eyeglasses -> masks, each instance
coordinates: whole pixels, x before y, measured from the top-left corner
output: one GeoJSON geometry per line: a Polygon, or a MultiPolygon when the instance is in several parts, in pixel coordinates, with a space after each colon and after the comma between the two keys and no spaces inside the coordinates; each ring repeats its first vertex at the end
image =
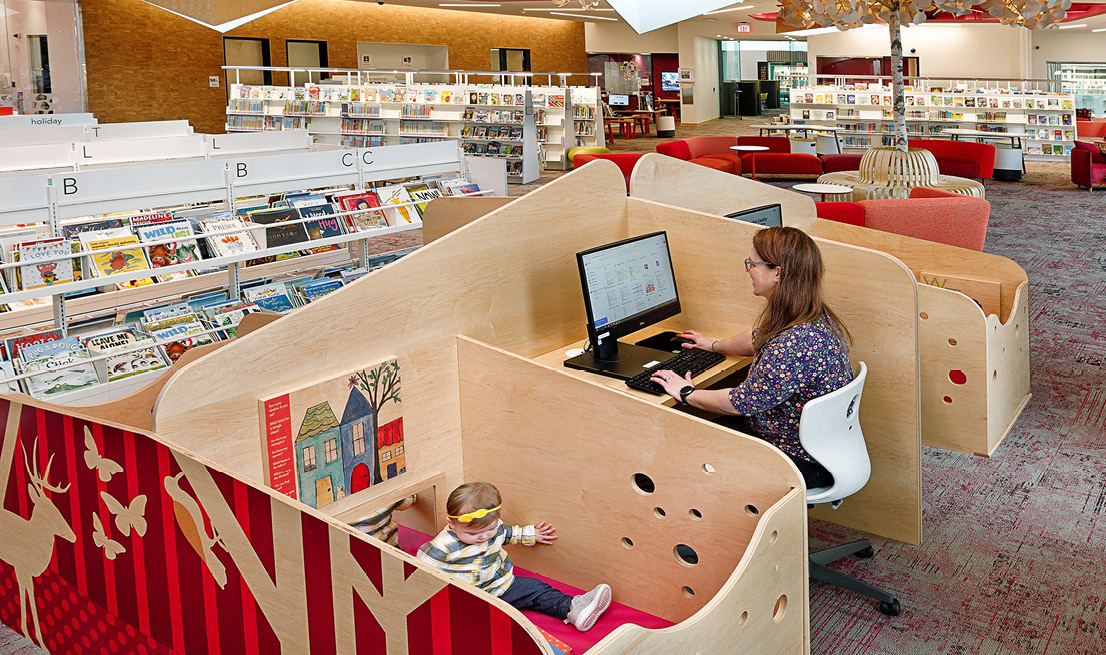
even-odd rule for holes
{"type": "Polygon", "coordinates": [[[774,268],[777,266],[769,262],[753,260],[749,259],[745,259],[744,262],[746,271],[750,271],[754,265],[764,265],[770,268],[774,268]]]}

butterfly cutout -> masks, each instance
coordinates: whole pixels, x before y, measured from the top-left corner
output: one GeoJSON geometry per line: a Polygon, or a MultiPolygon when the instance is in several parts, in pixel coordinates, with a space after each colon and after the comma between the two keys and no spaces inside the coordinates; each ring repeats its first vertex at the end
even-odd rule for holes
{"type": "Polygon", "coordinates": [[[110,560],[114,560],[119,554],[126,552],[125,547],[118,542],[107,537],[104,531],[103,526],[98,515],[93,512],[93,524],[94,528],[93,535],[93,540],[96,546],[104,549],[105,557],[110,560]]]}
{"type": "Polygon", "coordinates": [[[88,469],[97,470],[99,477],[102,482],[109,482],[113,475],[122,471],[122,467],[116,462],[112,460],[101,456],[98,447],[94,438],[87,426],[84,427],[86,451],[83,455],[88,469]]]}
{"type": "Polygon", "coordinates": [[[105,491],[101,491],[101,497],[111,514],[116,515],[116,525],[120,533],[124,536],[129,535],[132,528],[138,537],[144,536],[147,527],[147,523],[144,517],[144,512],[147,500],[146,495],[140,495],[134,498],[129,506],[125,506],[105,491]]]}

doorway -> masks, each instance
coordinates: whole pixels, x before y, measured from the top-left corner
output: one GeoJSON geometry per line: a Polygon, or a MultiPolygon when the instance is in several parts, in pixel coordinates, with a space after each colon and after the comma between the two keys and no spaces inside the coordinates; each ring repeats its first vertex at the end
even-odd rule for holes
{"type": "MultiPolygon", "coordinates": [[[[269,39],[260,38],[224,37],[223,41],[224,49],[224,66],[247,66],[266,67],[271,66],[271,55],[269,39]]],[[[264,71],[244,70],[240,71],[228,70],[225,74],[225,84],[228,94],[231,84],[238,83],[252,85],[272,85],[272,71],[264,71]]]]}

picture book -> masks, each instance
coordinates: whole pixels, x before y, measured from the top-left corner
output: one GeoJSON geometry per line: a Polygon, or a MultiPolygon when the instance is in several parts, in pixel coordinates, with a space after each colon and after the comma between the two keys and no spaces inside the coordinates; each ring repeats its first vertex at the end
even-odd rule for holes
{"type": "MultiPolygon", "coordinates": [[[[143,242],[164,241],[173,238],[172,242],[147,246],[147,254],[151,265],[154,269],[199,261],[202,259],[198,251],[198,245],[188,221],[176,221],[136,228],[139,239],[143,242]]],[[[158,275],[157,279],[162,282],[189,277],[190,272],[186,270],[164,275],[158,275]]]]}
{"type": "Polygon", "coordinates": [[[389,359],[364,367],[354,368],[329,377],[258,398],[264,481],[271,488],[313,507],[323,507],[406,473],[406,458],[403,425],[401,372],[397,359],[389,359]]]}
{"type": "Polygon", "coordinates": [[[299,287],[300,293],[306,301],[314,301],[342,287],[342,281],[330,278],[326,278],[321,280],[317,280],[299,287]]]}
{"type": "Polygon", "coordinates": [[[248,230],[244,221],[239,217],[212,218],[199,221],[204,234],[227,232],[223,234],[214,234],[205,238],[209,248],[216,257],[223,257],[236,255],[244,253],[257,252],[259,248],[248,230]]]}
{"type": "MultiPolygon", "coordinates": [[[[0,361],[0,377],[5,378],[9,378],[14,377],[17,373],[12,362],[2,358],[0,361]]],[[[20,393],[19,381],[5,382],[0,381],[0,393],[20,393]]]]}
{"type": "Polygon", "coordinates": [[[53,329],[40,332],[12,337],[5,339],[3,343],[3,351],[2,355],[10,359],[16,359],[20,358],[22,348],[32,345],[57,340],[63,338],[61,331],[57,329],[53,329]]]}
{"type": "Polygon", "coordinates": [[[32,344],[26,346],[21,349],[19,357],[23,362],[28,363],[35,360],[68,352],[82,347],[78,337],[73,336],[59,339],[32,344]]]}
{"type": "Polygon", "coordinates": [[[456,196],[470,194],[478,193],[481,191],[477,183],[462,182],[460,183],[456,183],[450,186],[448,195],[456,196]]]}
{"type": "Polygon", "coordinates": [[[81,345],[88,349],[91,354],[101,354],[109,350],[121,347],[133,346],[137,343],[139,339],[137,331],[133,328],[129,328],[118,329],[90,336],[83,339],[81,345]]]}
{"type": "Polygon", "coordinates": [[[164,349],[169,360],[175,363],[188,349],[217,341],[211,334],[199,334],[206,330],[202,323],[194,321],[179,324],[159,331],[151,335],[164,349]]]}
{"type": "Polygon", "coordinates": [[[104,250],[108,252],[89,255],[92,261],[94,274],[101,277],[150,269],[144,249],[138,246],[139,242],[138,236],[131,236],[105,239],[89,240],[87,246],[91,251],[104,250]]]}
{"type": "Polygon", "coordinates": [[[108,382],[113,381],[156,370],[169,368],[170,363],[161,346],[127,352],[115,352],[124,351],[134,345],[130,344],[108,349],[103,353],[110,356],[104,360],[108,382]]]}
{"type": "MultiPolygon", "coordinates": [[[[364,231],[388,225],[388,221],[383,211],[367,211],[349,214],[344,219],[350,232],[364,231]]],[[[381,203],[375,193],[369,192],[338,197],[343,211],[350,211],[380,207],[381,203]]]]}
{"type": "Polygon", "coordinates": [[[183,302],[172,304],[166,304],[146,309],[142,313],[142,318],[143,322],[167,319],[187,315],[193,311],[188,303],[183,302]]]}
{"type": "Polygon", "coordinates": [[[388,216],[389,223],[393,225],[421,224],[421,215],[414,205],[399,206],[389,209],[388,205],[399,205],[412,202],[412,198],[405,187],[398,185],[393,186],[377,187],[376,192],[388,216]]]}
{"type": "Polygon", "coordinates": [[[61,353],[40,358],[28,363],[26,367],[26,373],[42,373],[25,379],[27,393],[36,398],[45,399],[68,392],[96,385],[100,381],[91,362],[80,363],[91,358],[89,353],[85,347],[61,353]],[[70,364],[78,365],[65,367],[70,364]]]}
{"type": "Polygon", "coordinates": [[[299,212],[302,218],[315,218],[319,220],[308,221],[303,224],[310,239],[315,240],[339,236],[346,233],[343,227],[343,221],[334,215],[335,211],[332,205],[328,204],[300,207],[299,212]]]}
{"type": "Polygon", "coordinates": [[[66,238],[56,238],[39,241],[23,242],[17,249],[18,261],[24,264],[18,268],[23,290],[35,289],[74,281],[73,258],[55,259],[72,253],[72,245],[66,238]]]}
{"type": "Polygon", "coordinates": [[[279,225],[284,222],[299,220],[300,216],[298,211],[293,207],[249,212],[248,219],[253,223],[271,226],[265,229],[266,248],[275,248],[308,241],[309,239],[303,223],[295,223],[287,225],[279,225]]]}
{"type": "Polygon", "coordinates": [[[258,311],[259,307],[256,304],[250,303],[227,308],[220,311],[214,315],[213,320],[216,326],[228,328],[224,332],[228,338],[235,338],[237,331],[237,326],[247,314],[258,311]]]}
{"type": "Polygon", "coordinates": [[[172,211],[155,211],[136,215],[129,218],[129,223],[132,228],[136,228],[153,224],[172,221],[174,219],[172,211]]]}
{"type": "Polygon", "coordinates": [[[123,223],[122,219],[109,219],[90,222],[72,223],[62,225],[62,235],[67,239],[72,238],[81,233],[101,231],[116,228],[123,228],[123,223]]]}
{"type": "Polygon", "coordinates": [[[420,201],[417,207],[421,215],[425,210],[429,202],[436,198],[443,197],[443,195],[436,187],[432,187],[424,183],[406,185],[407,190],[413,200],[420,201]]]}

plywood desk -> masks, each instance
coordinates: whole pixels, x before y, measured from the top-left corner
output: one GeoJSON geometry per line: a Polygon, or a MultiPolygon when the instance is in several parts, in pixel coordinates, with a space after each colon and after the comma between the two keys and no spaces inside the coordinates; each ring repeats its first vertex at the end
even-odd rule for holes
{"type": "MultiPolygon", "coordinates": [[[[565,353],[570,349],[583,347],[584,339],[549,352],[535,358],[537,362],[560,369],[575,376],[586,379],[646,401],[671,407],[678,405],[677,401],[668,394],[655,395],[628,387],[624,380],[563,366],[564,359],[568,359],[565,353]]],[[[705,388],[750,365],[753,358],[728,356],[724,361],[699,374],[693,378],[693,384],[698,388],[705,388]]],[[[632,337],[626,337],[626,342],[630,343],[650,335],[643,332],[632,337]]],[[[656,330],[652,333],[660,332],[664,330],[656,330]]]]}

